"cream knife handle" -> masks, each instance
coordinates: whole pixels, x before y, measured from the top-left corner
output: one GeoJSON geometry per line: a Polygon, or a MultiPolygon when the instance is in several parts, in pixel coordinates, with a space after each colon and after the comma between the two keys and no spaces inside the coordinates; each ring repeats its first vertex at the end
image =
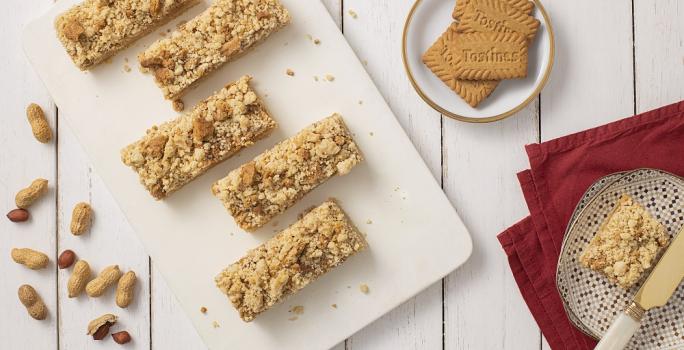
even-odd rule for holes
{"type": "Polygon", "coordinates": [[[595,348],[595,350],[623,350],[629,342],[634,333],[638,330],[641,324],[629,315],[623,312],[619,314],[603,337],[595,348]]]}

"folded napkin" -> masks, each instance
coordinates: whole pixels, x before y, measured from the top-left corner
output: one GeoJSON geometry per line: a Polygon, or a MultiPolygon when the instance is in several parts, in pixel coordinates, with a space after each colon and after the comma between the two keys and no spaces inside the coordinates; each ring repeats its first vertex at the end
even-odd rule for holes
{"type": "Polygon", "coordinates": [[[590,185],[603,176],[616,172],[644,168],[658,168],[684,177],[684,101],[677,103],[581,132],[545,142],[526,146],[531,168],[518,174],[519,179],[530,215],[500,234],[498,238],[508,258],[509,264],[522,296],[552,349],[593,349],[596,342],[572,326],[564,311],[555,283],[555,273],[561,246],[566,227],[576,205],[590,185]]]}

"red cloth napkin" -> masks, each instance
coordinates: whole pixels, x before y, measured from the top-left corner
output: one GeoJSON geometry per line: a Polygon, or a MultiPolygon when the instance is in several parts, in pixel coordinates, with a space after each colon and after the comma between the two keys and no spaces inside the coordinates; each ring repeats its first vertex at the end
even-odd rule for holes
{"type": "Polygon", "coordinates": [[[555,274],[562,241],[566,227],[577,203],[589,186],[601,177],[616,172],[648,167],[664,170],[684,177],[684,100],[664,107],[581,132],[545,142],[526,146],[531,168],[518,174],[530,215],[500,234],[498,238],[508,257],[509,264],[522,296],[552,349],[593,349],[596,342],[572,326],[565,313],[555,282],[555,274]]]}

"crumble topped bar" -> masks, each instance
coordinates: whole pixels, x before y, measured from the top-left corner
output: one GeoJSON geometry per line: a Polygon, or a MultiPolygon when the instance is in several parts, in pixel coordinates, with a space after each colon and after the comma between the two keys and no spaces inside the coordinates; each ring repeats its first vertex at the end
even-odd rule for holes
{"type": "Polygon", "coordinates": [[[131,167],[139,174],[141,182],[156,199],[162,199],[205,172],[213,166],[230,157],[242,149],[267,136],[277,125],[268,113],[261,101],[249,85],[251,77],[243,76],[237,81],[228,85],[200,103],[190,112],[159,126],[153,126],[142,139],[124,148],[121,153],[123,163],[131,167]]]}
{"type": "Polygon", "coordinates": [[[157,84],[162,90],[165,98],[173,100],[180,97],[195,83],[230,60],[234,59],[290,22],[289,12],[276,0],[216,0],[207,10],[182,26],[168,38],[159,40],[137,56],[144,71],[153,73],[157,84]]]}
{"type": "Polygon", "coordinates": [[[82,3],[73,7],[55,19],[55,28],[59,39],[73,61],[82,71],[100,63],[126,47],[137,39],[174,18],[190,7],[196,5],[200,0],[87,0],[82,3]]]}
{"type": "Polygon", "coordinates": [[[312,210],[295,223],[255,249],[249,251],[247,255],[223,270],[215,279],[217,287],[226,294],[244,321],[249,322],[259,314],[303,288],[316,279],[344,262],[351,256],[366,247],[365,239],[352,224],[339,206],[330,199],[312,210]]]}
{"type": "Polygon", "coordinates": [[[628,289],[640,279],[644,271],[651,267],[660,249],[666,246],[669,242],[669,237],[665,228],[642,207],[628,195],[623,195],[579,258],[580,262],[583,266],[604,274],[610,281],[628,289]]]}
{"type": "Polygon", "coordinates": [[[223,203],[241,228],[251,231],[262,226],[275,216],[283,212],[306,194],[335,174],[343,175],[349,173],[353,167],[363,160],[360,152],[340,115],[335,114],[307,127],[291,138],[281,142],[271,149],[258,156],[253,160],[232,171],[224,178],[216,182],[212,187],[212,191],[223,203]]]}

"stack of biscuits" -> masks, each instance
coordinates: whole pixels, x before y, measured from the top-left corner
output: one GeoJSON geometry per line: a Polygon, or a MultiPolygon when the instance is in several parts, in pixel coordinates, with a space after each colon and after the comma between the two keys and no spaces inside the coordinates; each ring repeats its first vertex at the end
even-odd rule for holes
{"type": "Polygon", "coordinates": [[[423,55],[422,59],[425,65],[451,89],[464,99],[469,105],[475,108],[494,91],[500,81],[504,79],[526,78],[527,74],[528,47],[535,36],[540,24],[531,14],[535,6],[532,1],[524,0],[458,0],[451,16],[455,20],[437,40],[423,55]]]}

